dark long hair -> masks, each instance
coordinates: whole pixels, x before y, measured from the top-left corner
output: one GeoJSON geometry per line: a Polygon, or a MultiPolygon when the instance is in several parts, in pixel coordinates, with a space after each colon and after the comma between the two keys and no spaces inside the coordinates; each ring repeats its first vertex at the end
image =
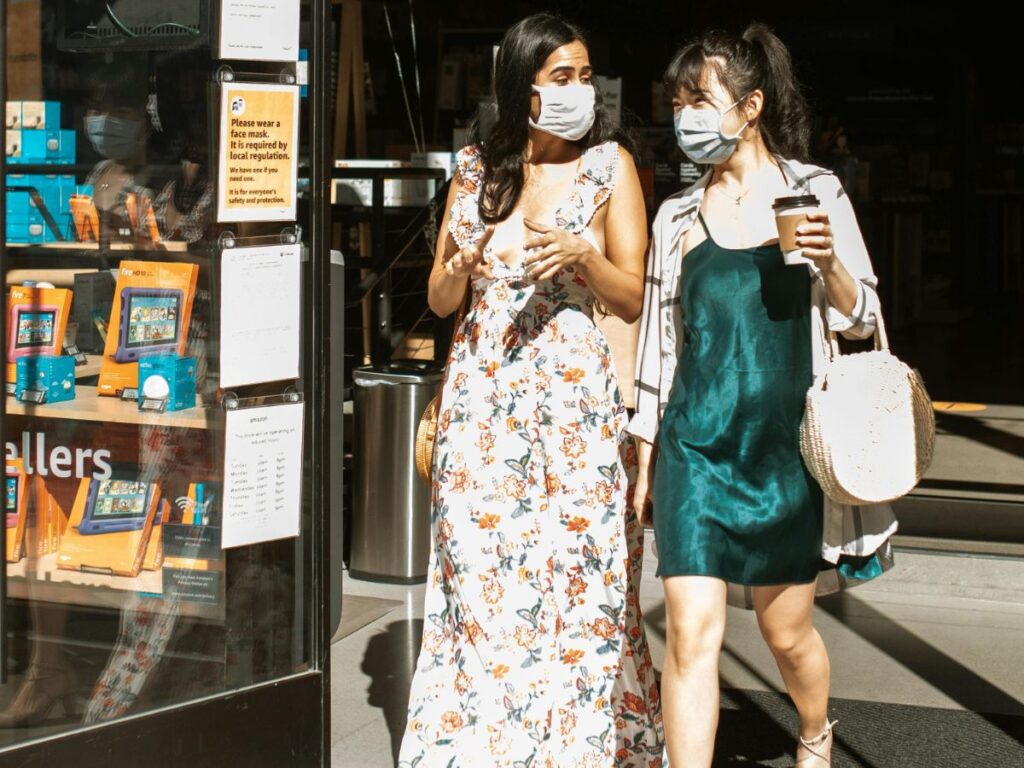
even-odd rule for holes
{"type": "Polygon", "coordinates": [[[691,91],[702,89],[708,69],[714,71],[724,87],[734,99],[744,98],[755,90],[764,92],[764,104],[760,118],[760,131],[769,151],[787,158],[807,162],[810,152],[811,112],[795,72],[791,56],[785,44],[765,25],[756,23],[749,26],[741,36],[720,32],[709,32],[683,47],[674,57],[665,74],[665,85],[674,94],[681,86],[691,91]]]}
{"type": "MultiPolygon", "coordinates": [[[[551,54],[559,48],[575,41],[586,42],[583,32],[574,25],[550,13],[538,13],[520,21],[507,30],[500,44],[495,64],[492,103],[482,108],[470,131],[470,142],[479,145],[484,168],[482,193],[479,204],[481,218],[488,223],[499,222],[508,217],[519,200],[524,182],[523,161],[529,135],[529,121],[532,89],[537,73],[551,54]]],[[[577,144],[587,148],[617,137],[616,127],[604,107],[598,91],[594,125],[577,144]]]]}

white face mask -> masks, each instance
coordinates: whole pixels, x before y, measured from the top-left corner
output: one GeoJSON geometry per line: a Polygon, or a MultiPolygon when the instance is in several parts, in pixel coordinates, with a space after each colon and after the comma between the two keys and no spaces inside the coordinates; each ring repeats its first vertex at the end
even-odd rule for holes
{"type": "Polygon", "coordinates": [[[570,141],[576,141],[583,138],[590,130],[595,120],[595,95],[594,86],[587,84],[532,86],[539,95],[541,107],[537,121],[530,119],[529,123],[531,127],[570,141]]]}
{"type": "Polygon", "coordinates": [[[683,108],[675,115],[675,126],[678,145],[691,161],[698,164],[720,164],[731,156],[748,122],[745,122],[736,134],[729,136],[722,132],[723,116],[741,103],[742,99],[722,111],[711,109],[699,109],[689,106],[683,108]]]}

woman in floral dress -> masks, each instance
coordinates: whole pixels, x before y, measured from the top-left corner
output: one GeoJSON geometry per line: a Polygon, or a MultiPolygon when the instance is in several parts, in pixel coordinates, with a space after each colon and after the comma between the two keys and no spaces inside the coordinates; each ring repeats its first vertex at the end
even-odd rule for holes
{"type": "Polygon", "coordinates": [[[544,13],[515,24],[504,36],[496,62],[495,101],[499,116],[475,144],[461,151],[429,287],[430,306],[442,317],[453,312],[470,289],[470,309],[456,334],[443,391],[433,471],[433,548],[425,608],[424,631],[400,759],[402,768],[488,766],[533,767],[661,766],[662,742],[658,694],[638,603],[643,531],[626,499],[635,456],[623,438],[626,419],[607,343],[591,318],[595,303],[631,322],[641,309],[646,218],[637,174],[630,155],[608,139],[613,130],[595,98],[587,49],[577,28],[544,13]]]}

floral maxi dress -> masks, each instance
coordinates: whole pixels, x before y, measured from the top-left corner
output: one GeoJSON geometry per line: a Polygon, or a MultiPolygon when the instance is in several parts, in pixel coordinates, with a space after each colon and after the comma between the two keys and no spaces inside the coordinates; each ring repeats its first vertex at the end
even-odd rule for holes
{"type": "MultiPolygon", "coordinates": [[[[624,438],[626,418],[606,341],[592,320],[593,293],[571,266],[545,282],[530,281],[521,265],[509,266],[491,256],[493,278],[474,278],[470,311],[457,331],[445,381],[433,467],[432,550],[425,606],[424,630],[400,758],[401,768],[489,766],[515,768],[655,768],[661,765],[662,739],[658,693],[638,602],[643,532],[627,499],[627,466],[635,472],[635,452],[624,438]]],[[[608,142],[585,152],[571,194],[555,219],[558,226],[582,236],[595,212],[612,195],[618,148],[608,142]]],[[[450,231],[461,248],[477,240],[484,230],[477,208],[482,169],[476,148],[461,150],[457,167],[463,184],[450,215],[450,231]]]]}

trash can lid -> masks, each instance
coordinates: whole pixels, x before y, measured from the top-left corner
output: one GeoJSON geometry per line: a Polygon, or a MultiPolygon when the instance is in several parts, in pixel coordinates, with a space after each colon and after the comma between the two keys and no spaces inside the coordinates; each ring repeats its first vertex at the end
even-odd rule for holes
{"type": "Polygon", "coordinates": [[[396,360],[386,364],[365,366],[354,369],[353,375],[356,385],[383,382],[398,384],[416,384],[440,382],[443,372],[438,364],[430,360],[396,360]]]}

